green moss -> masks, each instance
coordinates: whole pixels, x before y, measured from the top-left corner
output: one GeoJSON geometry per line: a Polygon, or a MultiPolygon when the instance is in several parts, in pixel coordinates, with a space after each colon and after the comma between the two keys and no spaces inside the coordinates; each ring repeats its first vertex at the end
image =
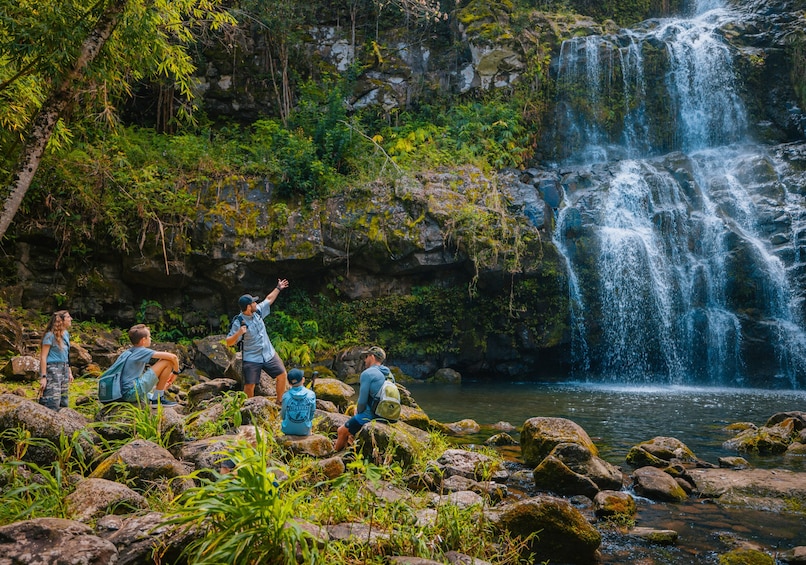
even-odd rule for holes
{"type": "Polygon", "coordinates": [[[753,549],[735,549],[719,556],[719,565],[774,565],[775,561],[773,557],[759,550],[753,549]]]}

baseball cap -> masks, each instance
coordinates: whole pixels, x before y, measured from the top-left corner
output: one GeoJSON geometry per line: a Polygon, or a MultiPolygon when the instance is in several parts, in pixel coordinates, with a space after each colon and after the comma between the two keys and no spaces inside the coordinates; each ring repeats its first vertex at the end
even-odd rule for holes
{"type": "Polygon", "coordinates": [[[255,302],[259,302],[258,298],[253,296],[249,294],[245,294],[240,297],[238,301],[239,306],[242,311],[249,305],[255,302]]]}
{"type": "Polygon", "coordinates": [[[386,358],[385,351],[381,347],[377,346],[371,346],[362,352],[362,357],[371,354],[379,361],[383,362],[386,358]]]}
{"type": "Polygon", "coordinates": [[[304,377],[304,373],[301,369],[295,368],[288,371],[287,376],[287,380],[289,384],[294,385],[300,383],[304,377]]]}

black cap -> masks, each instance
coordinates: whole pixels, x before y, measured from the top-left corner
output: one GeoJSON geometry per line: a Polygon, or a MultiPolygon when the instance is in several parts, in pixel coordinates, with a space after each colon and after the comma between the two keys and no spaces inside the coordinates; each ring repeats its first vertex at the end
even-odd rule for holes
{"type": "Polygon", "coordinates": [[[240,297],[238,301],[239,306],[241,311],[245,310],[247,306],[255,302],[259,302],[258,298],[253,296],[249,294],[245,294],[240,297]]]}

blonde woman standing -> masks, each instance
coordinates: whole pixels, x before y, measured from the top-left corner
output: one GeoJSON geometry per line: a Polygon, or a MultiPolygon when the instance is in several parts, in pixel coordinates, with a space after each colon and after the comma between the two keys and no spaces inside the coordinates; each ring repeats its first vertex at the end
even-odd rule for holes
{"type": "Polygon", "coordinates": [[[68,406],[68,388],[73,379],[69,364],[70,336],[68,331],[72,323],[72,318],[68,311],[61,310],[54,313],[46,327],[41,343],[39,403],[53,410],[58,410],[68,406]]]}

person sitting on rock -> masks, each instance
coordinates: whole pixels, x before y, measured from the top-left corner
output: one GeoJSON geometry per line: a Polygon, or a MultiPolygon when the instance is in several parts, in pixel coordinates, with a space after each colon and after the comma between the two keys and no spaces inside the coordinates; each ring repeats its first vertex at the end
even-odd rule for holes
{"type": "Polygon", "coordinates": [[[352,437],[354,437],[367,422],[378,418],[371,407],[370,400],[376,397],[381,389],[390,373],[390,369],[383,365],[386,355],[383,349],[377,346],[372,346],[362,353],[365,369],[360,375],[359,386],[359,395],[356,405],[356,413],[341,426],[337,429],[337,439],[334,446],[336,452],[341,451],[352,437]]]}
{"type": "Polygon", "coordinates": [[[311,433],[312,423],[316,408],[316,395],[314,391],[304,386],[305,376],[302,370],[296,368],[289,371],[287,377],[288,384],[292,387],[283,395],[280,415],[282,420],[281,428],[283,433],[287,435],[307,436],[311,433]]]}
{"type": "Polygon", "coordinates": [[[148,402],[153,405],[173,406],[178,403],[165,398],[165,389],[172,384],[179,371],[179,364],[178,357],[174,353],[151,350],[151,332],[145,324],[138,324],[130,328],[128,334],[133,346],[121,355],[127,355],[121,374],[121,392],[123,401],[133,403],[144,404],[148,402]],[[147,364],[153,359],[157,360],[151,367],[147,364]]]}

